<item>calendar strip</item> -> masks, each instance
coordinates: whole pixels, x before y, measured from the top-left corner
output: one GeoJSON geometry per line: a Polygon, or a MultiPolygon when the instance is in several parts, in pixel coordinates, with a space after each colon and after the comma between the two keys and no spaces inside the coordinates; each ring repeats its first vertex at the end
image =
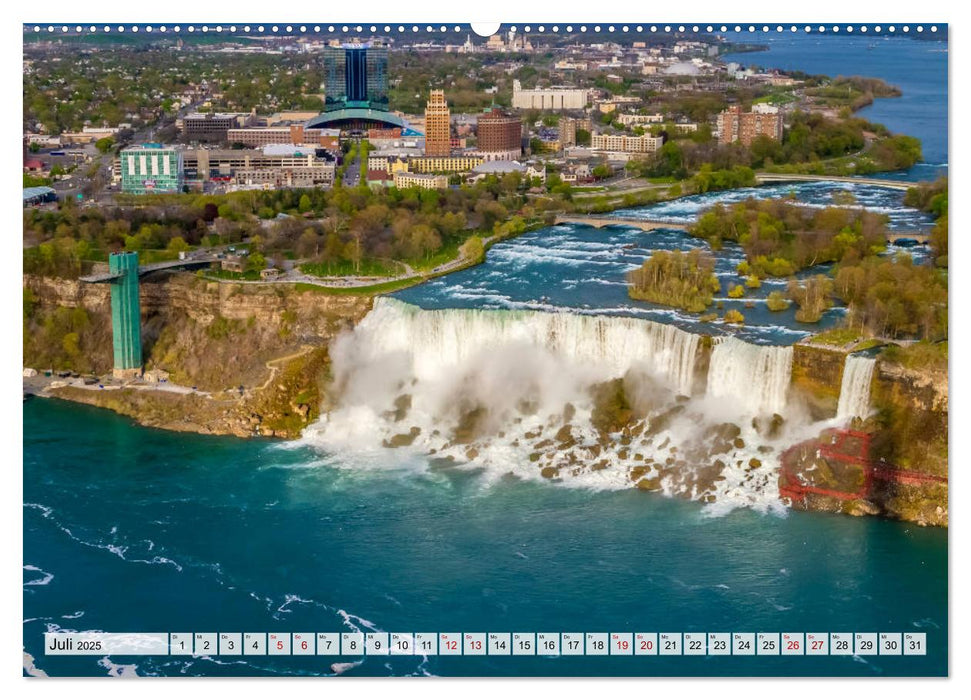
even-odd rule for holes
{"type": "Polygon", "coordinates": [[[577,656],[926,656],[926,633],[904,632],[578,632],[179,632],[147,633],[45,632],[45,651],[46,655],[197,656],[541,656],[546,657],[577,656]]]}

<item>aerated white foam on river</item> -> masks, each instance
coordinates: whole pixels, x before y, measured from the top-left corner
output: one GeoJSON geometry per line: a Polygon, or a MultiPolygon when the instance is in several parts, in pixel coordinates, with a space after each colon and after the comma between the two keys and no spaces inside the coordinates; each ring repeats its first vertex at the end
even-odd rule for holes
{"type": "Polygon", "coordinates": [[[731,337],[707,338],[670,325],[626,317],[523,311],[467,310],[426,310],[383,297],[356,329],[340,337],[332,348],[335,405],[304,434],[307,443],[329,451],[337,450],[363,469],[390,461],[369,459],[377,451],[404,456],[417,452],[483,470],[493,481],[507,475],[593,489],[639,488],[704,501],[716,513],[739,506],[781,511],[777,482],[780,453],[789,445],[816,435],[825,424],[813,423],[801,406],[788,399],[793,347],[756,345],[731,337]]]}

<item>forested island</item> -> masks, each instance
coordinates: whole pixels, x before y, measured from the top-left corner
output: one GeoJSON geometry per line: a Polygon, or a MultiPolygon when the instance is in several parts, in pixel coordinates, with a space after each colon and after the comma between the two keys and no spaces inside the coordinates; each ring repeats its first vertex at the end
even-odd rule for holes
{"type": "MultiPolygon", "coordinates": [[[[729,206],[717,205],[703,214],[687,233],[705,240],[712,251],[719,251],[727,240],[740,246],[746,257],[737,267],[739,282],[723,290],[713,273],[715,259],[707,252],[658,251],[628,276],[630,297],[704,314],[712,303],[713,296],[721,292],[732,298],[744,298],[747,288],[758,288],[766,277],[788,279],[786,294],[774,291],[765,302],[771,311],[783,311],[792,303],[797,304],[796,320],[808,323],[819,321],[824,311],[838,302],[849,309],[841,328],[858,336],[890,340],[904,339],[938,343],[947,339],[947,179],[909,189],[904,198],[907,204],[935,214],[936,222],[929,237],[931,263],[917,265],[908,253],[887,254],[885,217],[855,206],[851,194],[844,194],[840,204],[816,210],[785,199],[759,200],[752,198],[729,206]],[[796,275],[819,268],[818,274],[796,275]]],[[[838,331],[827,332],[832,338],[838,331]]]]}

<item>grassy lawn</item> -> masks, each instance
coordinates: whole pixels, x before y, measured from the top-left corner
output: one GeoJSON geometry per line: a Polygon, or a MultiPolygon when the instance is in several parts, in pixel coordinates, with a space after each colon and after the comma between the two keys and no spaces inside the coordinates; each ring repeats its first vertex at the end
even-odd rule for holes
{"type": "Polygon", "coordinates": [[[847,328],[833,328],[813,336],[808,341],[813,344],[833,346],[845,349],[849,352],[857,352],[884,344],[881,340],[873,338],[864,338],[859,331],[847,328]]]}
{"type": "Polygon", "coordinates": [[[458,257],[458,250],[462,242],[457,240],[444,243],[442,248],[427,258],[411,259],[406,261],[416,270],[421,271],[427,271],[431,270],[439,265],[446,263],[458,257]]]}
{"type": "Polygon", "coordinates": [[[359,296],[364,295],[369,296],[393,292],[422,282],[425,278],[414,277],[407,279],[366,286],[341,288],[325,287],[308,283],[295,283],[295,289],[300,292],[309,291],[320,294],[346,296],[359,296]]]}
{"type": "Polygon", "coordinates": [[[834,328],[812,336],[809,340],[813,343],[843,347],[862,338],[860,332],[849,328],[834,328]]]}
{"type": "Polygon", "coordinates": [[[795,101],[796,97],[790,92],[774,92],[774,93],[757,98],[753,100],[753,104],[761,103],[765,103],[777,105],[787,104],[795,101]]]}
{"type": "Polygon", "coordinates": [[[887,346],[881,356],[885,360],[898,363],[912,369],[920,369],[924,368],[946,372],[948,367],[948,341],[933,343],[927,341],[922,341],[906,347],[891,345],[887,346]]]}
{"type": "Polygon", "coordinates": [[[161,250],[142,250],[138,252],[140,264],[148,264],[160,262],[165,262],[177,260],[179,256],[177,251],[161,250]]]}
{"type": "Polygon", "coordinates": [[[261,279],[258,272],[251,270],[243,273],[239,273],[220,269],[213,269],[205,272],[205,276],[225,280],[257,281],[261,279]]]}
{"type": "Polygon", "coordinates": [[[404,273],[404,268],[388,260],[363,260],[357,268],[352,261],[341,261],[329,263],[308,263],[300,265],[299,269],[304,273],[320,277],[331,276],[347,276],[390,277],[404,273]]]}

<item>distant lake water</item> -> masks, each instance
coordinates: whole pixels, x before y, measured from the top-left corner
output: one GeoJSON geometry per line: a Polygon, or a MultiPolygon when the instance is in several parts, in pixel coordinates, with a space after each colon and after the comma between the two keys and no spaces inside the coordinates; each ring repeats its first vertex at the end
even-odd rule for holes
{"type": "Polygon", "coordinates": [[[898,98],[875,99],[874,104],[859,111],[858,115],[871,121],[884,124],[893,132],[916,136],[922,143],[924,161],[901,178],[931,179],[946,172],[948,160],[948,43],[944,40],[916,40],[902,37],[820,34],[816,32],[808,34],[800,31],[745,38],[747,43],[764,44],[770,48],[766,51],[725,54],[721,58],[746,66],[753,65],[769,69],[795,70],[834,77],[855,75],[880,78],[902,90],[902,96],[898,98]]]}

